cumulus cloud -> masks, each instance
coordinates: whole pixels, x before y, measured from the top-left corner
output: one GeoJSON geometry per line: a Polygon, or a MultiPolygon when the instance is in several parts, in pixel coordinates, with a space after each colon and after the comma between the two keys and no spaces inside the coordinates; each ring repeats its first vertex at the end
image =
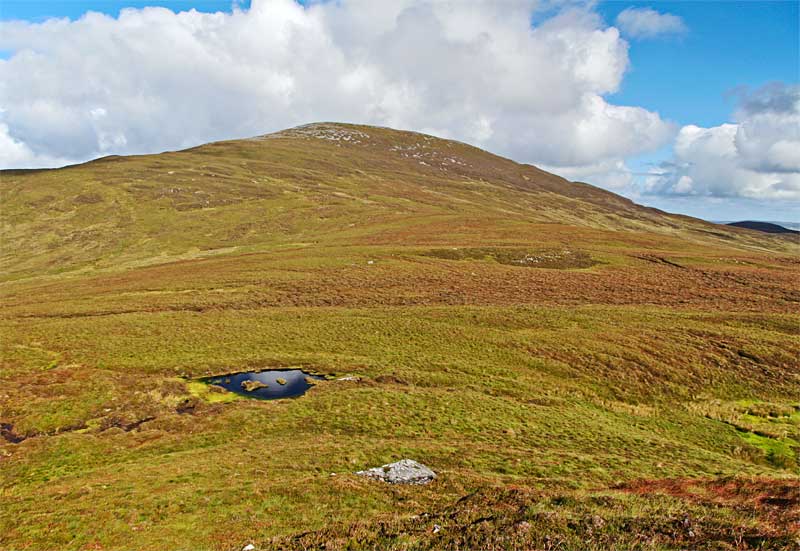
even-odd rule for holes
{"type": "Polygon", "coordinates": [[[674,145],[674,159],[653,170],[645,184],[646,192],[657,194],[690,195],[713,197],[735,197],[800,201],[800,86],[773,83],[751,92],[745,92],[740,95],[740,105],[734,116],[735,122],[705,129],[694,125],[684,126],[679,132],[674,145]]]}
{"type": "Polygon", "coordinates": [[[615,27],[606,27],[594,11],[568,8],[533,28],[530,23],[535,1],[349,0],[301,5],[291,0],[253,0],[251,8],[228,13],[172,12],[162,8],[124,9],[118,19],[92,12],[75,21],[60,19],[40,23],[0,22],[0,48],[15,53],[0,64],[0,166],[48,166],[110,154],[142,153],[187,147],[209,141],[255,135],[313,121],[328,120],[376,124],[421,131],[459,139],[528,162],[556,167],[618,166],[622,158],[659,147],[672,138],[675,130],[655,113],[636,107],[609,104],[603,96],[618,89],[628,65],[627,45],[615,27]]]}
{"type": "Polygon", "coordinates": [[[553,167],[545,165],[541,168],[558,174],[572,181],[588,182],[594,185],[610,190],[628,195],[635,195],[636,191],[634,187],[635,180],[633,171],[627,165],[624,160],[611,159],[592,164],[580,166],[569,166],[553,167]]]}
{"type": "Polygon", "coordinates": [[[628,8],[618,14],[616,21],[617,26],[628,36],[639,39],[651,38],[662,35],[675,34],[683,34],[688,30],[682,18],[671,14],[661,13],[650,8],[628,8]]]}
{"type": "Polygon", "coordinates": [[[0,160],[2,160],[0,167],[4,166],[10,168],[60,166],[70,163],[69,159],[37,155],[31,148],[10,136],[8,125],[0,123],[0,160]]]}

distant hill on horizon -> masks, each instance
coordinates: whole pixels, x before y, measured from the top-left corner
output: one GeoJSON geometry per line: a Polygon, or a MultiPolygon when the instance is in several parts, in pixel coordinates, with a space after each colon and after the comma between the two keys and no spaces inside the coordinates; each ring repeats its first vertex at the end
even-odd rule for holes
{"type": "Polygon", "coordinates": [[[780,234],[800,234],[800,231],[794,230],[777,223],[760,221],[754,221],[746,220],[748,221],[730,222],[725,225],[731,226],[759,231],[767,233],[780,234]]]}

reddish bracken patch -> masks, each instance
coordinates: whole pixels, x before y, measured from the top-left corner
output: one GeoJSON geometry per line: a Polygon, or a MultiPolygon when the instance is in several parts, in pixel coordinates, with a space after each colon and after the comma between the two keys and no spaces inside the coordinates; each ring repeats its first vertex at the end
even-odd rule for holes
{"type": "Polygon", "coordinates": [[[660,493],[706,505],[717,505],[748,512],[758,519],[762,525],[781,532],[786,531],[800,533],[800,479],[736,478],[722,478],[720,479],[683,479],[641,480],[626,484],[618,488],[623,491],[640,495],[648,495],[660,493]]]}

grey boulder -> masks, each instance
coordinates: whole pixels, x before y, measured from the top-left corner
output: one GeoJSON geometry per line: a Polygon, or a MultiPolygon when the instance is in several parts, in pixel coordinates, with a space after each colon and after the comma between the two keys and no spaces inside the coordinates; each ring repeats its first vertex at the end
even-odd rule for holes
{"type": "Polygon", "coordinates": [[[406,484],[421,485],[428,484],[436,478],[436,473],[426,466],[413,460],[407,459],[403,459],[394,463],[387,464],[380,467],[373,468],[355,473],[357,475],[380,480],[394,484],[406,484]]]}

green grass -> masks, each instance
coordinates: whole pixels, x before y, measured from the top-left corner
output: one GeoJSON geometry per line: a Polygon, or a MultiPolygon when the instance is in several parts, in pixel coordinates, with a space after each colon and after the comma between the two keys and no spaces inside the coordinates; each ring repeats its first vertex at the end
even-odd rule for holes
{"type": "Polygon", "coordinates": [[[747,443],[763,451],[768,462],[778,467],[783,467],[796,470],[798,465],[798,453],[797,449],[800,445],[796,440],[789,438],[775,438],[756,434],[749,432],[741,432],[740,435],[747,443]]]}
{"type": "Polygon", "coordinates": [[[221,392],[213,386],[201,381],[187,381],[185,384],[188,392],[191,396],[208,403],[227,403],[241,398],[233,392],[221,392]]]}
{"type": "Polygon", "coordinates": [[[690,338],[696,332],[727,343],[756,339],[776,370],[793,351],[790,337],[768,328],[754,329],[752,316],[729,314],[724,322],[715,315],[623,308],[418,308],[409,309],[267,310],[139,314],[26,321],[12,340],[34,340],[47,349],[68,350],[73,367],[44,371],[34,368],[15,380],[41,382],[15,394],[14,406],[3,410],[20,432],[53,432],[66,426],[88,426],[89,430],[28,438],[4,463],[8,517],[34,519],[9,528],[14,541],[48,542],[51,536],[33,531],[42,521],[40,505],[65,494],[72,511],[102,505],[103,515],[70,517],[62,511],[44,517],[59,535],[73,529],[108,546],[135,541],[139,549],[158,549],[166,541],[203,549],[212,536],[192,528],[195,522],[228,527],[232,536],[275,536],[324,527],[340,500],[350,504],[335,515],[342,522],[399,510],[410,514],[454,500],[473,488],[512,485],[583,492],[640,478],[677,478],[739,474],[785,476],[798,473],[794,463],[781,463],[757,442],[742,443],[742,433],[695,410],[697,403],[712,404],[723,395],[790,401],[792,370],[772,379],[730,361],[714,369],[686,368],[712,356],[703,341],[690,338]],[[305,366],[327,374],[362,376],[361,382],[322,381],[300,399],[267,403],[213,390],[207,384],[179,379],[274,366],[305,366]],[[358,481],[348,473],[404,457],[416,457],[442,474],[435,491],[401,504],[383,488],[358,481]],[[142,522],[126,517],[133,503],[147,512],[181,502],[142,522]],[[132,432],[99,428],[117,418],[124,424],[155,416],[132,432]],[[196,398],[192,414],[176,413],[177,403],[196,398]],[[86,485],[106,485],[102,493],[78,497],[86,485]],[[304,498],[295,497],[283,487],[288,476],[304,498]],[[265,516],[274,520],[254,533],[252,522],[265,516]],[[133,531],[138,521],[151,527],[145,532],[133,531]],[[170,328],[171,339],[162,339],[159,328],[170,328]],[[375,380],[389,373],[397,382],[375,380]],[[207,495],[220,495],[220,501],[205,502],[207,495]],[[313,511],[303,508],[310,498],[316,504],[313,511]],[[109,513],[123,519],[108,524],[109,513]]]}

